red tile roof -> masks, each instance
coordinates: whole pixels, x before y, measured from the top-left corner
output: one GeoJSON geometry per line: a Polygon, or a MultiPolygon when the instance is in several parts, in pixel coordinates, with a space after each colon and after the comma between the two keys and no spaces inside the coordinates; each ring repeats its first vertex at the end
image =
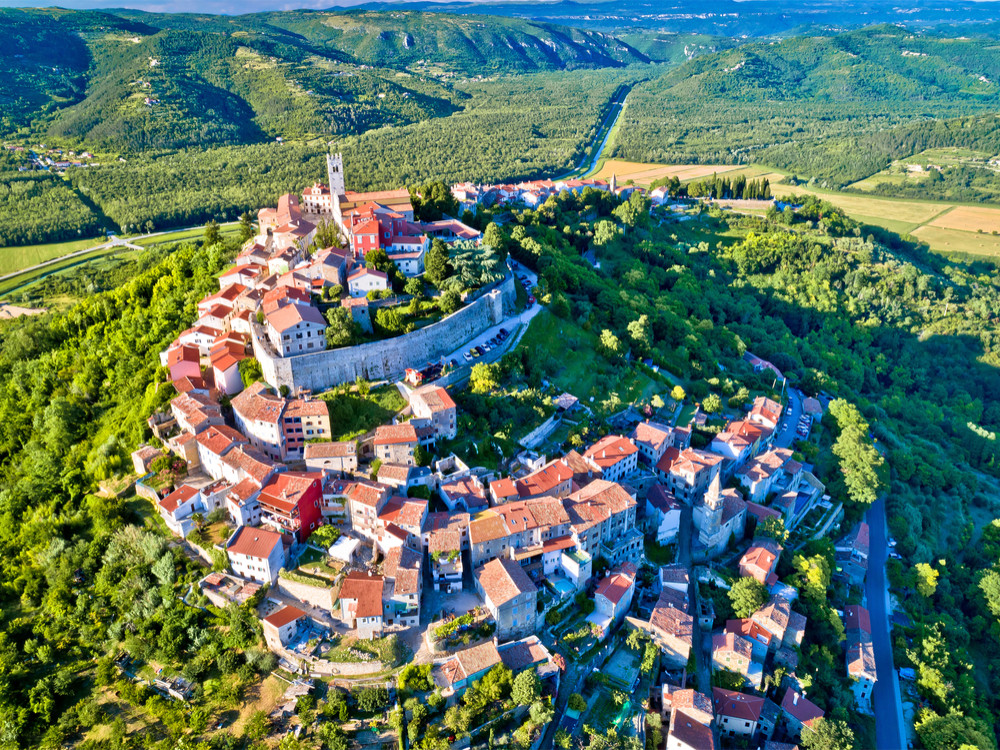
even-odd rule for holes
{"type": "Polygon", "coordinates": [[[274,475],[262,489],[258,500],[263,505],[270,506],[289,514],[298,506],[306,492],[311,488],[315,487],[319,491],[322,475],[318,473],[306,472],[284,472],[274,475]]]}
{"type": "Polygon", "coordinates": [[[781,706],[784,711],[806,726],[811,727],[813,720],[824,717],[824,711],[796,691],[791,688],[788,688],[782,701],[781,706]]]}
{"type": "Polygon", "coordinates": [[[476,571],[478,581],[483,590],[493,604],[499,607],[520,595],[537,591],[535,586],[518,563],[505,558],[490,561],[476,571]]]}
{"type": "Polygon", "coordinates": [[[381,425],[376,428],[374,442],[375,446],[382,445],[417,443],[418,441],[416,431],[412,424],[408,423],[394,425],[381,425]]]}
{"type": "Polygon", "coordinates": [[[638,448],[625,437],[618,435],[608,435],[598,441],[583,454],[603,469],[611,467],[628,457],[638,452],[638,448]]]}
{"type": "Polygon", "coordinates": [[[713,700],[716,716],[728,716],[747,721],[758,722],[764,705],[764,698],[713,686],[713,700]]]}
{"type": "Polygon", "coordinates": [[[620,603],[622,599],[633,586],[634,581],[625,575],[619,574],[612,574],[604,578],[598,586],[595,592],[595,596],[599,595],[603,596],[616,606],[620,603]]]}
{"type": "Polygon", "coordinates": [[[158,502],[159,506],[169,513],[173,513],[179,506],[189,501],[199,493],[199,489],[187,484],[183,484],[158,502]]]}
{"type": "Polygon", "coordinates": [[[845,630],[860,630],[865,633],[871,634],[870,616],[867,609],[859,605],[849,605],[845,607],[844,618],[845,630]]]}
{"type": "Polygon", "coordinates": [[[290,304],[279,308],[267,315],[267,323],[280,333],[300,323],[309,323],[326,327],[326,321],[317,309],[303,304],[290,304]]]}
{"type": "Polygon", "coordinates": [[[384,581],[381,575],[371,575],[358,571],[351,571],[345,578],[341,586],[338,599],[356,600],[356,604],[348,610],[357,618],[374,617],[381,617],[383,612],[382,599],[384,581]]]}
{"type": "Polygon", "coordinates": [[[276,628],[280,628],[288,624],[306,616],[306,613],[299,608],[288,605],[268,616],[263,620],[276,628]]]}
{"type": "Polygon", "coordinates": [[[282,538],[279,533],[263,528],[242,526],[235,540],[228,546],[228,552],[260,559],[267,559],[275,548],[282,544],[282,538]]]}

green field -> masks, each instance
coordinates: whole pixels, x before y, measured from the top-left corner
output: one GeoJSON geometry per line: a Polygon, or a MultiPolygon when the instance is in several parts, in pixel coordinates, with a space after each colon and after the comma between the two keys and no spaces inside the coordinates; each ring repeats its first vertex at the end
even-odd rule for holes
{"type": "Polygon", "coordinates": [[[0,275],[6,275],[34,265],[75,252],[95,246],[103,242],[106,238],[90,238],[57,243],[0,248],[0,275]]]}

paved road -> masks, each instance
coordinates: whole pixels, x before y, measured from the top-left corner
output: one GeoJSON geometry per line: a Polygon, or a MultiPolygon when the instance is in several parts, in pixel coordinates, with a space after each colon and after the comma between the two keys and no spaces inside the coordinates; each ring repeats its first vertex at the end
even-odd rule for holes
{"type": "Polygon", "coordinates": [[[613,100],[609,111],[598,130],[598,134],[603,133],[603,137],[599,146],[592,157],[588,156],[589,152],[584,154],[576,168],[553,179],[557,181],[567,179],[573,176],[585,177],[593,172],[607,144],[611,132],[624,107],[625,102],[631,89],[625,88],[618,92],[613,100]],[[581,174],[577,175],[580,170],[584,170],[581,174]]]}
{"type": "Polygon", "coordinates": [[[870,533],[870,548],[866,586],[866,594],[872,629],[872,635],[878,679],[873,690],[873,706],[876,719],[876,743],[879,750],[899,750],[906,747],[906,736],[902,711],[898,674],[894,668],[891,637],[888,583],[885,572],[888,545],[884,499],[880,498],[872,505],[867,514],[870,533]]]}
{"type": "Polygon", "coordinates": [[[789,398],[778,433],[774,442],[775,446],[787,448],[791,447],[797,437],[796,433],[798,422],[802,414],[802,403],[805,397],[801,392],[796,389],[789,387],[788,392],[789,398]]]}

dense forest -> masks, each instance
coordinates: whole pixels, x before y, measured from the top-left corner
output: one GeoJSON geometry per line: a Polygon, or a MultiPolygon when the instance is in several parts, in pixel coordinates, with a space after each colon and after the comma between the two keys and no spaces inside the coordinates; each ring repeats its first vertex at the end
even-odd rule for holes
{"type": "Polygon", "coordinates": [[[54,174],[0,171],[0,246],[33,244],[92,236],[99,228],[98,218],[66,181],[54,174]]]}
{"type": "Polygon", "coordinates": [[[921,140],[937,140],[943,135],[941,126],[929,120],[995,111],[1000,75],[1000,52],[989,38],[946,39],[887,25],[829,36],[803,36],[772,43],[759,42],[699,57],[633,89],[612,155],[631,160],[662,163],[715,162],[757,162],[805,174],[838,186],[862,179],[886,167],[892,158],[898,158],[901,145],[921,140]]]}
{"type": "MultiPolygon", "coordinates": [[[[568,170],[579,160],[582,145],[594,136],[601,114],[621,80],[621,70],[537,74],[500,82],[473,82],[460,87],[469,100],[464,110],[449,117],[398,128],[380,129],[336,141],[331,148],[343,152],[348,189],[361,190],[420,184],[430,178],[452,181],[498,181],[568,170]]],[[[72,184],[124,230],[152,221],[157,228],[203,222],[209,218],[224,219],[274,203],[281,193],[304,188],[326,178],[324,149],[284,143],[145,154],[96,169],[71,171],[72,184]]]]}

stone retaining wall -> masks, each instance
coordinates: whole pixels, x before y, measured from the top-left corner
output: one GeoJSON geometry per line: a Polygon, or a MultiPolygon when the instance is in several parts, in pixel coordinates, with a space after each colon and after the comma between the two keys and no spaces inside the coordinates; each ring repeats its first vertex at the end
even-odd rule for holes
{"type": "Polygon", "coordinates": [[[341,383],[354,381],[359,375],[367,380],[394,379],[402,377],[406,368],[421,366],[441,359],[491,327],[501,324],[514,309],[516,298],[515,278],[510,274],[503,282],[448,317],[411,333],[392,338],[351,347],[286,357],[276,356],[258,326],[252,326],[253,347],[265,380],[273,387],[287,386],[293,394],[301,388],[319,392],[341,383]]]}

